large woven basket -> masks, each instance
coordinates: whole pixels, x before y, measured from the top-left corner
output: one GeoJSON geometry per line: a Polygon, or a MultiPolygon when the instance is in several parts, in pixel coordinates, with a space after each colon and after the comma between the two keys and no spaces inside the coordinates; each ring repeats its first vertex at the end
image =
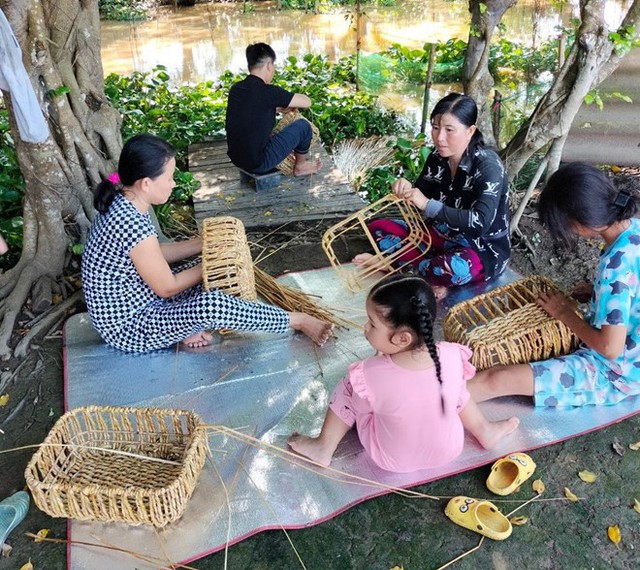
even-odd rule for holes
{"type": "MultiPolygon", "coordinates": [[[[295,121],[301,119],[307,122],[311,125],[312,133],[312,145],[319,140],[319,131],[316,126],[305,118],[302,114],[297,111],[293,111],[285,114],[283,116],[274,127],[271,134],[276,134],[295,121]]],[[[290,175],[294,172],[295,162],[296,162],[295,155],[291,152],[277,167],[283,174],[290,175]]]]}
{"type": "Polygon", "coordinates": [[[413,262],[426,255],[430,247],[430,234],[427,229],[422,213],[409,203],[390,194],[367,206],[328,229],[323,235],[322,246],[330,262],[349,290],[356,292],[361,290],[367,286],[367,278],[374,276],[381,271],[387,274],[410,268],[410,263],[402,260],[409,256],[413,262]],[[335,250],[335,245],[347,238],[355,238],[365,236],[374,252],[373,257],[366,265],[348,269],[340,260],[335,250]],[[393,251],[382,251],[368,227],[369,222],[382,218],[400,220],[407,225],[409,233],[396,244],[393,251]]]}
{"type": "Polygon", "coordinates": [[[549,315],[535,302],[541,292],[555,292],[560,291],[553,282],[543,276],[532,276],[498,288],[456,305],[448,312],[443,321],[443,331],[445,340],[467,345],[473,350],[472,363],[480,370],[494,366],[532,362],[566,354],[577,348],[579,340],[563,323],[549,315]]]}
{"type": "Polygon", "coordinates": [[[209,217],[203,220],[201,235],[202,239],[202,260],[203,282],[205,289],[209,290],[215,288],[249,301],[255,301],[257,297],[253,267],[253,263],[243,224],[239,219],[230,216],[209,217]]]}
{"type": "Polygon", "coordinates": [[[27,484],[38,507],[53,517],[63,517],[86,521],[123,522],[134,525],[145,524],[161,527],[180,518],[193,490],[204,463],[207,451],[207,437],[201,419],[194,413],[181,410],[103,407],[91,406],[70,410],[59,419],[27,466],[25,474],[27,484]]]}

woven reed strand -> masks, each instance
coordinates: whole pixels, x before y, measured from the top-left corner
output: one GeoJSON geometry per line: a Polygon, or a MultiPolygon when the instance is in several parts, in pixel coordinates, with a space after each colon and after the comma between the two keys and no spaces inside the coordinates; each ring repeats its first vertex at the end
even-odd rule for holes
{"type": "Polygon", "coordinates": [[[255,301],[257,297],[252,259],[243,224],[239,219],[229,216],[209,217],[202,221],[202,261],[203,283],[206,290],[215,288],[249,301],[255,301]]]}
{"type": "Polygon", "coordinates": [[[577,348],[579,340],[566,325],[549,315],[534,302],[543,291],[560,292],[553,282],[543,276],[531,276],[455,305],[447,314],[443,323],[444,339],[467,345],[473,350],[472,362],[479,371],[493,366],[532,362],[569,353],[577,348]]]}
{"type": "Polygon", "coordinates": [[[302,312],[326,322],[334,324],[340,324],[333,314],[328,310],[316,304],[303,292],[292,289],[281,284],[272,277],[257,267],[255,269],[256,288],[260,296],[266,301],[290,312],[302,312]]]}
{"type": "MultiPolygon", "coordinates": [[[[319,140],[319,130],[314,124],[297,111],[284,114],[283,116],[274,127],[271,134],[276,134],[295,121],[301,119],[309,123],[312,131],[312,145],[319,140]]],[[[277,167],[283,174],[290,175],[294,172],[295,162],[295,155],[291,152],[277,167]]]]}
{"type": "Polygon", "coordinates": [[[207,451],[207,439],[202,420],[192,412],[180,410],[88,406],[69,411],[58,420],[27,466],[25,477],[36,505],[49,515],[87,521],[122,522],[134,525],[145,524],[161,527],[180,518],[204,464],[207,451]],[[145,457],[163,459],[167,462],[147,461],[145,457]]]}
{"type": "Polygon", "coordinates": [[[414,261],[427,255],[431,245],[430,237],[422,213],[412,205],[392,194],[388,195],[365,207],[326,230],[322,239],[322,247],[334,269],[350,291],[357,292],[365,288],[365,280],[380,270],[390,274],[404,269],[408,264],[400,260],[406,253],[425,248],[413,256],[414,261]],[[365,266],[359,266],[353,271],[343,266],[334,250],[334,243],[343,241],[345,237],[353,237],[365,235],[375,253],[365,266]],[[368,227],[368,223],[379,218],[402,220],[410,231],[407,236],[399,240],[393,251],[382,251],[368,227]]]}

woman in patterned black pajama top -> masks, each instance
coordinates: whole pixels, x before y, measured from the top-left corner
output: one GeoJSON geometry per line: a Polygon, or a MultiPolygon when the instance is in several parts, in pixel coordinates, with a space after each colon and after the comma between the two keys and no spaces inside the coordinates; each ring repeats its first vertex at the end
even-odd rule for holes
{"type": "MultiPolygon", "coordinates": [[[[436,104],[431,114],[431,135],[434,147],[415,183],[401,177],[393,183],[391,189],[395,195],[406,200],[422,211],[427,223],[429,249],[424,255],[420,251],[404,252],[399,261],[403,267],[411,268],[427,280],[438,297],[443,296],[448,288],[491,279],[503,272],[510,256],[508,177],[502,161],[494,151],[484,146],[483,136],[476,126],[477,110],[475,100],[465,95],[451,92],[436,104]]],[[[369,223],[368,227],[382,251],[392,252],[402,246],[401,240],[410,234],[405,221],[378,219],[369,223]]],[[[353,257],[354,264],[367,264],[372,254],[365,253],[353,257]]],[[[418,249],[424,252],[426,245],[422,244],[418,249]]]]}
{"type": "Polygon", "coordinates": [[[205,291],[201,283],[203,270],[198,262],[173,271],[169,264],[200,254],[202,247],[200,238],[171,243],[160,243],[149,213],[151,206],[167,202],[175,183],[173,177],[175,166],[174,150],[164,139],[148,134],[132,137],[124,146],[119,161],[118,172],[99,184],[96,190],[94,204],[99,213],[93,223],[82,261],[83,288],[92,324],[107,343],[123,351],[144,352],[164,348],[180,341],[191,347],[202,347],[213,339],[208,329],[227,329],[284,333],[290,328],[301,331],[319,345],[323,345],[333,330],[330,325],[303,313],[290,313],[271,305],[247,302],[216,290],[205,291]]]}

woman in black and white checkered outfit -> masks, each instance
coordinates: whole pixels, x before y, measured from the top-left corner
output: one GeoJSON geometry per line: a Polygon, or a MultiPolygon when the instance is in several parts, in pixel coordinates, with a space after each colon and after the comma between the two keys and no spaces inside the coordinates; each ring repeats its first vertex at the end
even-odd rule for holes
{"type": "Polygon", "coordinates": [[[94,199],[94,204],[99,213],[92,226],[82,261],[83,288],[92,324],[107,343],[123,351],[144,352],[167,347],[177,342],[193,347],[203,347],[211,341],[210,329],[227,329],[284,333],[290,328],[302,332],[319,345],[323,345],[331,333],[331,325],[303,313],[289,313],[279,308],[261,303],[250,303],[216,290],[205,291],[202,285],[202,270],[199,263],[173,272],[169,264],[200,254],[203,247],[200,238],[171,243],[160,243],[149,213],[151,206],[166,203],[174,186],[175,152],[169,143],[154,135],[143,134],[132,137],[124,146],[119,161],[118,172],[99,184],[94,199]]]}

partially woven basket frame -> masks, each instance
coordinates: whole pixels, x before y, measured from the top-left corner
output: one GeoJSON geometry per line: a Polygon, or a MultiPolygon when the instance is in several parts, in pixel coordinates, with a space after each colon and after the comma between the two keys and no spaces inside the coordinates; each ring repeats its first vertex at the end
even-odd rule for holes
{"type": "Polygon", "coordinates": [[[185,506],[193,491],[207,454],[207,439],[202,420],[192,412],[181,410],[90,406],[71,410],[59,419],[30,461],[25,472],[26,481],[36,505],[49,515],[87,521],[122,522],[134,525],[144,524],[163,527],[181,517],[185,506]]]}
{"type": "Polygon", "coordinates": [[[543,276],[532,276],[498,288],[456,305],[448,312],[443,322],[443,331],[445,340],[467,345],[473,350],[472,362],[479,371],[493,366],[532,362],[570,353],[578,347],[579,340],[566,325],[551,316],[535,303],[541,292],[558,292],[559,290],[553,282],[543,276]]]}
{"type": "Polygon", "coordinates": [[[202,241],[202,261],[203,283],[206,290],[215,288],[248,301],[255,301],[257,297],[253,267],[253,263],[243,224],[239,219],[230,216],[209,217],[203,220],[201,233],[202,241]]]}
{"type": "MultiPolygon", "coordinates": [[[[319,139],[319,131],[317,127],[300,113],[297,110],[289,113],[284,114],[282,118],[277,122],[272,131],[272,134],[276,134],[295,121],[301,119],[309,123],[312,130],[312,138],[311,145],[315,144],[319,139]]],[[[293,174],[296,160],[295,155],[292,151],[277,167],[283,174],[288,175],[293,174]]]]}
{"type": "Polygon", "coordinates": [[[427,255],[431,245],[431,239],[422,214],[416,207],[390,193],[372,204],[365,207],[328,229],[324,234],[322,240],[322,247],[330,262],[348,289],[353,292],[358,292],[366,286],[366,279],[382,271],[388,274],[409,268],[410,264],[399,259],[408,252],[417,252],[412,255],[413,262],[427,255]],[[335,242],[346,237],[357,237],[365,235],[374,251],[373,257],[364,265],[351,269],[344,266],[340,261],[334,250],[335,242]],[[399,241],[398,248],[391,252],[381,250],[367,224],[378,218],[401,220],[405,222],[409,230],[408,236],[399,241]],[[418,247],[424,247],[424,251],[417,253],[418,247]]]}

